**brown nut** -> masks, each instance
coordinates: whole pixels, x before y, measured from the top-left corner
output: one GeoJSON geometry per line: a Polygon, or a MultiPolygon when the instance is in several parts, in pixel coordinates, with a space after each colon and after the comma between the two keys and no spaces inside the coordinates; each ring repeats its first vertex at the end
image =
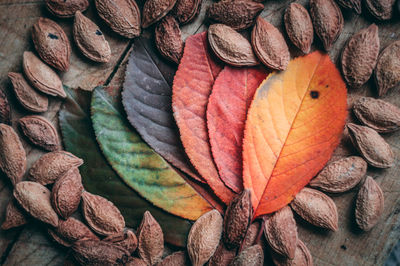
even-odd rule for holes
{"type": "Polygon", "coordinates": [[[164,249],[164,238],[162,230],[158,223],[148,210],[143,215],[142,221],[137,231],[138,237],[138,253],[139,257],[143,259],[148,265],[153,265],[161,260],[164,249]]]}
{"type": "Polygon", "coordinates": [[[143,7],[142,16],[142,28],[146,28],[159,21],[168,14],[168,13],[174,6],[177,0],[146,0],[143,7]]]}
{"type": "Polygon", "coordinates": [[[82,12],[86,10],[89,6],[89,1],[87,0],[67,0],[69,1],[63,0],[45,0],[46,8],[54,15],[62,18],[73,17],[77,11],[81,11],[82,12]]]}
{"type": "Polygon", "coordinates": [[[383,50],[380,54],[376,65],[375,74],[375,79],[378,89],[378,95],[381,97],[385,95],[388,90],[399,84],[400,80],[400,40],[392,43],[383,50]]]}
{"type": "Polygon", "coordinates": [[[177,22],[174,17],[168,15],[160,21],[156,27],[155,32],[155,40],[156,46],[161,55],[168,60],[169,60],[178,64],[183,54],[183,46],[184,46],[181,35],[181,31],[177,22]]]}
{"type": "Polygon", "coordinates": [[[63,29],[55,22],[49,19],[41,17],[34,25],[32,31],[32,39],[35,47],[41,59],[51,66],[61,71],[66,71],[69,69],[70,61],[69,63],[70,57],[71,49],[69,41],[63,29]]]}
{"type": "Polygon", "coordinates": [[[16,97],[22,106],[27,110],[32,112],[39,113],[47,111],[48,107],[48,98],[44,95],[38,92],[30,86],[23,76],[23,75],[19,73],[9,72],[8,76],[13,86],[16,97]]]}

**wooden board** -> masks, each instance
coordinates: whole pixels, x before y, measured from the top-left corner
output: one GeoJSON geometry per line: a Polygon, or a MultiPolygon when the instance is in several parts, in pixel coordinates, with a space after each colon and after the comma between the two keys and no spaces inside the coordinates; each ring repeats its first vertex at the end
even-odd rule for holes
{"type": "MultiPolygon", "coordinates": [[[[339,209],[339,231],[334,233],[318,229],[297,218],[300,238],[306,243],[312,253],[315,265],[382,265],[400,237],[400,168],[400,131],[384,137],[392,145],[396,158],[396,167],[384,170],[370,168],[368,174],[375,178],[382,187],[385,195],[385,209],[382,220],[371,232],[365,233],[358,230],[354,222],[354,203],[357,189],[341,195],[332,196],[339,209]]],[[[22,51],[34,49],[29,35],[31,27],[40,16],[50,17],[60,23],[70,38],[72,19],[56,19],[45,10],[43,1],[33,0],[0,0],[0,61],[0,87],[5,89],[12,106],[12,121],[15,128],[19,118],[27,113],[16,102],[7,77],[9,71],[21,71],[22,51]]],[[[84,58],[72,44],[71,68],[68,72],[61,75],[64,84],[71,87],[89,90],[98,85],[107,84],[121,87],[126,57],[131,47],[131,42],[111,32],[98,17],[92,3],[86,14],[101,27],[113,51],[112,60],[106,64],[95,64],[84,58]]],[[[0,230],[0,265],[62,265],[67,257],[67,250],[52,243],[46,235],[46,230],[39,223],[34,223],[23,228],[6,231],[0,230]]],[[[344,11],[345,28],[329,54],[334,62],[338,62],[341,49],[351,35],[373,22],[379,25],[379,33],[382,49],[391,42],[400,39],[400,22],[398,18],[390,22],[377,22],[363,10],[363,17],[344,11]]],[[[262,16],[283,31],[282,26],[283,11],[292,0],[268,0],[262,16]]],[[[206,8],[211,4],[213,0],[205,0],[200,15],[193,23],[182,27],[184,38],[195,32],[200,32],[206,29],[203,20],[206,8]]],[[[11,194],[11,184],[1,175],[0,180],[0,222],[4,221],[4,211],[11,194]]],[[[355,91],[350,90],[349,105],[361,95],[376,95],[374,83],[370,81],[367,85],[355,91]]],[[[63,101],[51,98],[49,109],[44,115],[57,125],[57,113],[63,101]]],[[[43,153],[24,141],[23,143],[28,155],[28,167],[43,153]]],[[[335,152],[335,158],[354,153],[345,137],[341,147],[335,152]]],[[[400,96],[397,88],[390,91],[385,99],[400,107],[400,96]]],[[[313,49],[321,49],[321,42],[316,38],[313,49]]],[[[290,46],[292,57],[300,55],[299,51],[290,46]]],[[[308,0],[296,1],[308,7],[308,0]]]]}

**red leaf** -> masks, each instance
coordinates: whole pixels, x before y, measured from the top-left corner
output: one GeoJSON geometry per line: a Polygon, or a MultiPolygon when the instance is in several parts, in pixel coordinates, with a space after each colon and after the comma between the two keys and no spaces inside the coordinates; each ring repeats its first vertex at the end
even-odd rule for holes
{"type": "Polygon", "coordinates": [[[179,129],[183,145],[188,156],[194,166],[220,199],[226,203],[229,203],[234,194],[230,189],[226,187],[219,177],[218,172],[212,158],[208,135],[206,120],[206,110],[209,96],[210,96],[213,84],[221,69],[217,62],[213,60],[210,56],[206,35],[205,31],[204,33],[193,35],[187,39],[182,59],[174,79],[173,90],[172,105],[175,119],[179,129]]]}
{"type": "Polygon", "coordinates": [[[221,178],[226,185],[236,192],[240,192],[243,188],[242,171],[242,143],[247,112],[256,90],[260,84],[267,76],[267,71],[263,68],[234,68],[226,66],[220,74],[214,84],[212,93],[209,99],[207,110],[207,120],[212,153],[221,178]]]}

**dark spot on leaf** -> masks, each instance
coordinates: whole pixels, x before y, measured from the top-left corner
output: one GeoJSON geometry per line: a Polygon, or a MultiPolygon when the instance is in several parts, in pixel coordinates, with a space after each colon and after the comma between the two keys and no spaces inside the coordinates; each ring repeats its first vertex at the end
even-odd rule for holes
{"type": "Polygon", "coordinates": [[[101,31],[100,30],[96,30],[96,35],[103,35],[101,31]]]}
{"type": "Polygon", "coordinates": [[[320,98],[319,97],[319,92],[317,91],[311,91],[310,94],[311,98],[316,99],[320,98]]]}
{"type": "Polygon", "coordinates": [[[54,39],[58,39],[58,36],[51,33],[49,33],[48,36],[49,38],[54,39]]]}
{"type": "Polygon", "coordinates": [[[347,250],[347,249],[346,245],[341,245],[341,249],[346,250],[347,250]]]}

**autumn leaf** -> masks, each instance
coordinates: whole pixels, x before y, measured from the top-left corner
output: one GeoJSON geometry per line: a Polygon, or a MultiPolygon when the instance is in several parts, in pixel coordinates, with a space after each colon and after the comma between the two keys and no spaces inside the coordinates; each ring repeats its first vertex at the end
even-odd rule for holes
{"type": "Polygon", "coordinates": [[[206,117],[206,110],[209,97],[215,80],[221,68],[215,60],[211,58],[206,36],[205,32],[189,37],[186,41],[184,53],[174,79],[173,86],[173,90],[172,105],[175,119],[179,129],[183,145],[188,156],[193,165],[219,198],[225,203],[229,203],[234,194],[220,179],[212,157],[208,136],[206,117]]]}
{"type": "Polygon", "coordinates": [[[331,61],[328,55],[317,51],[309,55],[291,61],[286,71],[273,73],[263,82],[257,90],[248,113],[243,144],[243,170],[244,187],[252,190],[252,201],[256,217],[276,211],[289,203],[294,197],[323,167],[328,161],[339,142],[342,134],[347,112],[347,90],[339,72],[331,61]]]}
{"type": "Polygon", "coordinates": [[[267,71],[263,68],[234,68],[227,66],[221,72],[215,82],[209,100],[207,111],[207,120],[212,153],[222,181],[230,188],[238,193],[243,190],[243,185],[242,172],[243,174],[242,161],[237,158],[242,158],[242,145],[245,123],[247,116],[247,112],[256,90],[267,75],[267,71]]]}
{"type": "Polygon", "coordinates": [[[90,118],[90,107],[91,93],[84,91],[65,88],[68,97],[59,113],[60,126],[66,150],[83,159],[85,163],[80,167],[80,171],[85,189],[92,193],[102,196],[110,200],[117,206],[123,215],[128,226],[132,228],[138,228],[143,217],[143,213],[148,209],[160,224],[163,230],[165,238],[167,242],[177,246],[185,246],[187,235],[190,229],[191,225],[190,221],[165,212],[140,196],[137,192],[127,186],[108,164],[101,152],[96,141],[90,118]]]}
{"type": "Polygon", "coordinates": [[[148,146],[140,137],[123,116],[123,109],[119,93],[113,92],[111,96],[107,91],[99,87],[94,90],[91,103],[92,121],[96,137],[101,149],[107,160],[113,168],[125,182],[129,186],[135,190],[143,197],[151,202],[156,206],[173,214],[191,220],[195,220],[204,213],[212,209],[211,205],[206,201],[163,159],[148,146]]]}
{"type": "Polygon", "coordinates": [[[190,163],[184,151],[180,138],[179,133],[172,114],[172,108],[171,103],[172,93],[171,82],[176,69],[160,60],[155,52],[153,40],[143,37],[141,37],[135,40],[134,47],[129,58],[129,62],[127,67],[125,81],[123,86],[122,99],[123,105],[128,117],[129,122],[132,124],[141,136],[153,149],[173,165],[197,180],[204,182],[190,163]]]}

